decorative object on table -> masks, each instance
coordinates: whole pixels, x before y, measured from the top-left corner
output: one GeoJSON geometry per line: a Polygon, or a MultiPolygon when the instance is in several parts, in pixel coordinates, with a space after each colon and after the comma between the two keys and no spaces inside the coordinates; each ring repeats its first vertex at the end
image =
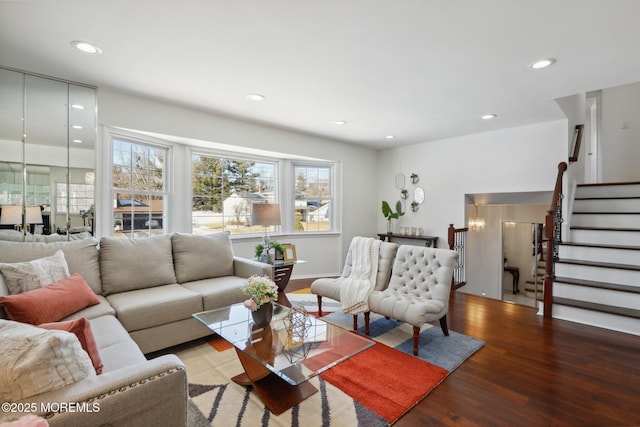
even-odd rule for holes
{"type": "MultiPolygon", "coordinates": [[[[280,261],[284,260],[284,245],[274,240],[270,240],[270,247],[276,251],[273,255],[273,260],[280,261]]],[[[267,262],[265,257],[263,256],[265,251],[265,246],[262,242],[255,245],[255,253],[254,251],[255,258],[263,262],[267,262]]],[[[267,263],[272,263],[271,261],[267,263]]]]}
{"type": "Polygon", "coordinates": [[[312,345],[310,342],[305,342],[309,328],[312,326],[307,310],[302,306],[291,307],[289,313],[283,318],[283,322],[287,336],[286,337],[283,344],[283,351],[290,363],[294,363],[306,358],[312,345]]]}
{"type": "Polygon", "coordinates": [[[278,287],[268,276],[258,276],[254,275],[249,278],[247,284],[242,289],[243,293],[251,297],[244,302],[245,307],[251,310],[254,323],[258,326],[264,327],[270,323],[273,313],[273,303],[277,300],[278,294],[278,287]]]}
{"type": "Polygon", "coordinates": [[[295,245],[291,244],[282,244],[283,248],[284,260],[285,263],[293,262],[297,262],[297,257],[295,245]]]}
{"type": "Polygon", "coordinates": [[[417,184],[418,183],[420,179],[418,175],[416,173],[412,173],[410,176],[411,181],[413,184],[417,184]]]}
{"type": "MultiPolygon", "coordinates": [[[[264,227],[264,232],[263,241],[261,251],[259,256],[256,256],[260,261],[272,264],[274,259],[273,254],[269,253],[274,246],[268,235],[268,227],[280,225],[281,221],[280,208],[279,204],[260,203],[252,204],[252,210],[251,225],[260,225],[264,227]]],[[[258,252],[258,244],[256,247],[256,252],[258,252]]]]}
{"type": "Polygon", "coordinates": [[[381,207],[383,216],[387,219],[387,233],[390,234],[392,233],[392,219],[397,219],[405,214],[402,209],[402,202],[397,200],[396,205],[396,211],[394,212],[387,201],[382,201],[382,205],[381,207]]]}

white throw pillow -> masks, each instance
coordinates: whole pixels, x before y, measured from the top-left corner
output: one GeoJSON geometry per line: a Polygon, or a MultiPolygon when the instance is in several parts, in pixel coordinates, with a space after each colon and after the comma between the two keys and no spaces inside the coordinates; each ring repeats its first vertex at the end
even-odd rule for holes
{"type": "Polygon", "coordinates": [[[43,287],[56,282],[70,276],[70,274],[63,250],[58,250],[54,255],[27,262],[11,263],[0,263],[0,270],[9,291],[9,295],[13,295],[43,287]]]}
{"type": "Polygon", "coordinates": [[[97,375],[87,352],[83,350],[77,337],[73,333],[57,330],[46,330],[34,326],[12,321],[0,319],[0,361],[0,402],[13,402],[45,392],[61,388],[79,381],[89,376],[97,375]]]}

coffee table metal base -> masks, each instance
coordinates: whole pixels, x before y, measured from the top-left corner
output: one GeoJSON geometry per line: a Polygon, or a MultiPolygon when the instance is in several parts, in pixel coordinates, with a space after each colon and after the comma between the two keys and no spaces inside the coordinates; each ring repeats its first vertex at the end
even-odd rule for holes
{"type": "Polygon", "coordinates": [[[318,391],[317,388],[307,381],[297,386],[291,385],[240,350],[236,348],[236,352],[245,372],[232,378],[232,381],[244,386],[252,386],[262,401],[273,414],[278,415],[298,404],[318,391]]]}

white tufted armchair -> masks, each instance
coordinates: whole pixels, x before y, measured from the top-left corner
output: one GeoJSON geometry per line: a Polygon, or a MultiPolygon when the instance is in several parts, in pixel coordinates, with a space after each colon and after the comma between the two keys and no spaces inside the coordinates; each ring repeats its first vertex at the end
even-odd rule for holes
{"type": "MultiPolygon", "coordinates": [[[[319,316],[322,316],[322,296],[340,301],[340,290],[343,280],[351,274],[352,263],[351,250],[349,250],[341,276],[337,278],[320,278],[315,280],[311,285],[310,289],[312,293],[317,295],[318,307],[319,316]]],[[[379,250],[378,267],[378,271],[374,290],[381,290],[387,288],[392,267],[398,246],[397,244],[389,242],[381,242],[379,250]]],[[[357,316],[354,315],[354,330],[357,329],[357,316]]]]}
{"type": "MultiPolygon", "coordinates": [[[[444,335],[448,336],[448,329],[446,321],[453,271],[458,259],[458,253],[453,250],[403,245],[398,248],[392,270],[389,285],[385,290],[375,291],[370,295],[368,302],[370,311],[413,325],[413,354],[418,355],[418,348],[420,327],[426,323],[439,320],[444,335]]],[[[365,332],[369,335],[369,313],[365,313],[365,332]]]]}

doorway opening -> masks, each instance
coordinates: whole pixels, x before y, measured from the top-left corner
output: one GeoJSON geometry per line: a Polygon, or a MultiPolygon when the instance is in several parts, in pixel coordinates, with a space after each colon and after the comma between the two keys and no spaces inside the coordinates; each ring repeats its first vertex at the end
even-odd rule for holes
{"type": "Polygon", "coordinates": [[[502,287],[502,300],[518,304],[536,307],[538,301],[542,300],[543,283],[545,271],[545,257],[543,237],[543,224],[528,222],[502,221],[503,266],[502,287]]]}

